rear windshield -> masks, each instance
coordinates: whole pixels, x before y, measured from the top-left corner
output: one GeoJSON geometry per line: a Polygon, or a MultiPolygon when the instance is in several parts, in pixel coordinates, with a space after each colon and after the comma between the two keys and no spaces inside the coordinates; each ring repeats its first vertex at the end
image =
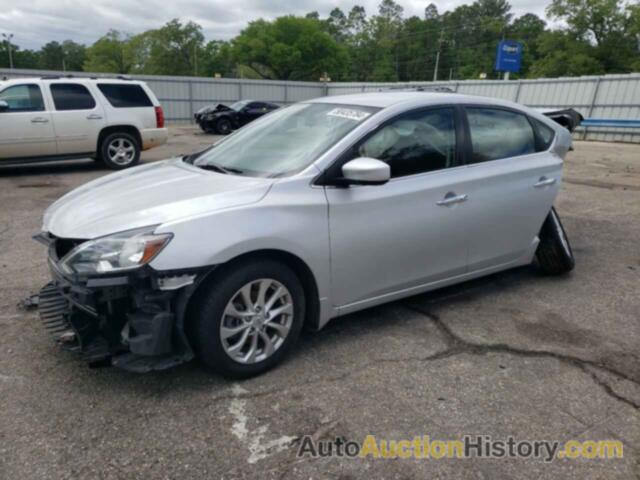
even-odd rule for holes
{"type": "Polygon", "coordinates": [[[101,83],[97,86],[113,107],[118,108],[151,107],[153,104],[141,86],[136,84],[113,84],[101,83]]]}

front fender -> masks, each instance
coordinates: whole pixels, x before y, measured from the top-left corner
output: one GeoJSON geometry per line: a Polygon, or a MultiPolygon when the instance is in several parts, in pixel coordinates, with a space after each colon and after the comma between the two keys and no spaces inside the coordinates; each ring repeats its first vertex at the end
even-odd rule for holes
{"type": "Polygon", "coordinates": [[[329,297],[330,262],[328,221],[328,209],[323,189],[309,187],[309,179],[277,182],[262,200],[256,203],[187,218],[161,225],[156,233],[171,232],[174,238],[167,246],[150,264],[155,270],[177,270],[223,264],[241,255],[261,250],[280,250],[296,256],[306,264],[314,275],[320,297],[329,297]]]}

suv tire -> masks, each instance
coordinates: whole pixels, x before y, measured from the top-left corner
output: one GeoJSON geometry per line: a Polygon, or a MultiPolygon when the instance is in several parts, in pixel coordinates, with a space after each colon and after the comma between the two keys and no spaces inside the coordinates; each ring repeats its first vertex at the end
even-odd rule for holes
{"type": "Polygon", "coordinates": [[[139,163],[140,157],[140,146],[138,140],[131,134],[124,132],[116,132],[106,135],[102,140],[99,148],[100,160],[110,169],[119,170],[131,167],[139,163]]]}
{"type": "Polygon", "coordinates": [[[540,241],[536,251],[536,257],[541,270],[548,275],[557,275],[569,272],[574,268],[575,264],[574,256],[565,231],[557,214],[554,207],[552,207],[541,229],[539,237],[540,241]]]}
{"type": "Polygon", "coordinates": [[[191,341],[197,356],[206,367],[226,377],[233,378],[246,378],[260,374],[280,363],[289,352],[299,337],[304,322],[305,306],[305,297],[302,285],[297,275],[289,267],[279,262],[266,259],[241,263],[223,271],[214,281],[205,286],[193,311],[190,333],[191,341]]]}

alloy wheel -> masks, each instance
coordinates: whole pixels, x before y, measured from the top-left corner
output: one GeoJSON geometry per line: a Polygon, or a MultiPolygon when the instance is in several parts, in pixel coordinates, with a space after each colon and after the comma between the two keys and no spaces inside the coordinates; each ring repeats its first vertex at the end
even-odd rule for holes
{"type": "Polygon", "coordinates": [[[226,354],[238,363],[251,364],[264,361],[276,352],[283,344],[292,326],[294,310],[292,297],[288,289],[281,283],[273,279],[259,279],[248,283],[241,288],[233,295],[225,308],[220,326],[220,337],[226,354]]]}
{"type": "Polygon", "coordinates": [[[128,139],[122,138],[115,138],[107,145],[107,152],[110,161],[118,165],[122,166],[130,164],[134,160],[136,151],[135,152],[135,147],[128,139]]]}

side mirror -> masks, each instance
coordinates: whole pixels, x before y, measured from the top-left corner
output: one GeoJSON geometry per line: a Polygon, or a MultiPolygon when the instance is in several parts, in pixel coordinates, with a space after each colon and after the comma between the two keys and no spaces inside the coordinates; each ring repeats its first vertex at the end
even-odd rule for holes
{"type": "Polygon", "coordinates": [[[343,177],[341,183],[346,184],[371,185],[381,185],[388,182],[391,177],[389,164],[376,159],[365,157],[360,157],[350,161],[343,165],[342,169],[343,177]]]}
{"type": "Polygon", "coordinates": [[[8,110],[9,110],[10,106],[9,105],[6,101],[2,100],[0,100],[0,112],[2,112],[8,110]]]}

